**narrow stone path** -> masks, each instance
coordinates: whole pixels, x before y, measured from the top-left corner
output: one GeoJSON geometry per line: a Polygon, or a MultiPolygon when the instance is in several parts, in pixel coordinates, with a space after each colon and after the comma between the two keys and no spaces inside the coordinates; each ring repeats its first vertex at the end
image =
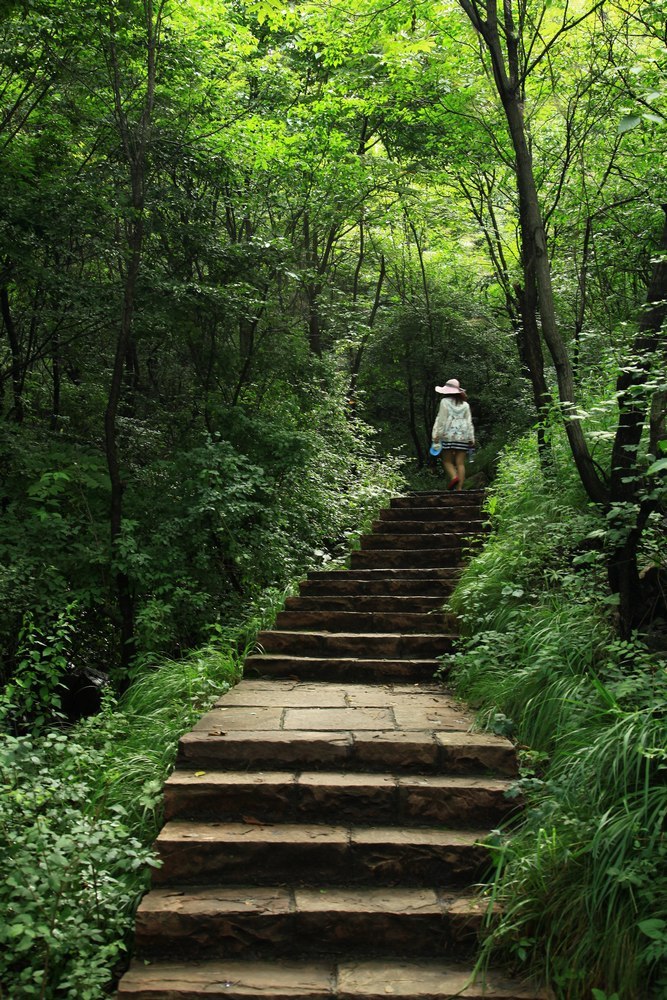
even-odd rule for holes
{"type": "Polygon", "coordinates": [[[472,958],[483,912],[472,887],[484,874],[489,855],[479,843],[512,806],[504,794],[517,768],[513,746],[498,736],[470,732],[472,719],[432,679],[438,657],[452,648],[454,624],[440,609],[455,580],[465,537],[481,529],[480,494],[436,492],[396,498],[352,557],[349,571],[312,573],[278,618],[274,629],[259,635],[262,652],[246,659],[246,677],[181,739],[178,765],[165,787],[165,825],[156,842],[162,864],[137,912],[136,958],[118,987],[120,1000],[182,1000],[256,997],[260,1000],[387,1000],[442,1000],[456,996],[494,1000],[533,1000],[540,994],[495,973],[471,983],[472,958]]]}

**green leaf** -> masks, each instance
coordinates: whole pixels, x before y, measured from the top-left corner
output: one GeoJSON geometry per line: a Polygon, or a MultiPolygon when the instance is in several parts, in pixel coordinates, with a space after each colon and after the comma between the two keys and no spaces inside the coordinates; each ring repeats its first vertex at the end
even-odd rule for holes
{"type": "Polygon", "coordinates": [[[635,115],[625,115],[619,121],[617,130],[619,134],[622,134],[629,131],[637,126],[641,120],[641,116],[635,115]]]}
{"type": "Polygon", "coordinates": [[[658,918],[651,918],[640,922],[637,925],[640,931],[648,937],[654,940],[662,940],[667,931],[667,922],[658,918]]]}
{"type": "Polygon", "coordinates": [[[651,465],[647,470],[647,475],[654,475],[660,472],[667,470],[667,458],[663,458],[658,460],[651,465]]]}

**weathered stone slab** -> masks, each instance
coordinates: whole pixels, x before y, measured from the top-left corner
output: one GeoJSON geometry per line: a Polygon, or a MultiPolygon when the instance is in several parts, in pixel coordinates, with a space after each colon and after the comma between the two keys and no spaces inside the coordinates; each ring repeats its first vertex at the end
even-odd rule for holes
{"type": "Polygon", "coordinates": [[[353,570],[361,568],[373,568],[382,569],[392,567],[404,567],[408,568],[453,567],[460,561],[460,551],[456,549],[433,548],[417,549],[387,549],[365,550],[352,552],[350,556],[350,564],[353,570]]]}
{"type": "Polygon", "coordinates": [[[242,706],[238,707],[229,706],[222,702],[220,706],[205,714],[196,724],[193,728],[194,732],[215,736],[230,731],[255,731],[280,729],[284,710],[281,706],[275,707],[242,706]]]}
{"type": "Polygon", "coordinates": [[[345,657],[317,657],[274,654],[266,654],[246,658],[245,673],[282,678],[301,678],[305,681],[315,680],[324,681],[346,681],[353,684],[366,684],[370,682],[385,683],[389,680],[412,681],[431,680],[435,672],[440,666],[440,661],[433,659],[368,659],[355,656],[345,657]]]}
{"type": "Polygon", "coordinates": [[[360,539],[361,550],[386,549],[424,549],[435,547],[446,549],[455,549],[460,555],[461,537],[459,533],[445,530],[441,522],[441,532],[422,532],[408,533],[404,530],[374,534],[363,535],[360,539]]]}
{"type": "Polygon", "coordinates": [[[175,770],[165,784],[165,820],[178,818],[187,819],[200,819],[207,818],[223,820],[240,819],[249,816],[271,822],[291,819],[296,809],[297,785],[295,772],[256,772],[251,773],[232,771],[189,771],[175,770]]]}
{"type": "Polygon", "coordinates": [[[163,962],[147,965],[135,961],[121,981],[118,996],[124,1000],[211,1000],[245,1000],[251,996],[264,1000],[329,1000],[333,996],[334,964],[329,962],[237,962],[228,960],[203,962],[163,962]]]}
{"type": "Polygon", "coordinates": [[[331,572],[316,576],[312,574],[301,585],[301,594],[309,596],[343,595],[352,597],[356,595],[383,596],[387,595],[404,596],[412,595],[419,596],[445,597],[453,588],[458,571],[454,569],[422,570],[419,577],[416,570],[387,570],[386,575],[380,571],[351,571],[347,574],[331,572]]]}
{"type": "Polygon", "coordinates": [[[439,748],[439,761],[443,769],[456,773],[482,771],[494,771],[500,774],[512,776],[517,774],[518,766],[515,750],[511,743],[502,737],[487,733],[473,733],[441,732],[436,734],[435,738],[439,748]]]}
{"type": "Polygon", "coordinates": [[[414,1000],[445,1000],[456,997],[462,997],[466,1000],[534,1000],[539,995],[534,988],[524,987],[496,974],[489,974],[474,981],[470,968],[440,963],[415,963],[377,960],[363,962],[339,963],[338,970],[337,998],[343,1000],[385,1000],[389,995],[414,1000]]]}
{"type": "Polygon", "coordinates": [[[247,881],[250,870],[258,884],[295,879],[339,882],[350,855],[350,834],[348,828],[320,825],[290,824],[194,823],[173,821],[166,824],[154,844],[163,866],[154,872],[155,885],[195,884],[204,878],[223,880],[231,884],[247,881]]]}
{"type": "Polygon", "coordinates": [[[444,532],[455,533],[459,538],[469,533],[476,533],[480,531],[485,523],[485,518],[481,516],[476,518],[461,516],[466,512],[459,512],[457,517],[452,517],[448,511],[439,512],[440,516],[436,517],[432,510],[429,518],[410,520],[408,510],[383,510],[380,515],[380,519],[373,523],[373,532],[377,535],[402,533],[407,534],[437,535],[444,532]]]}
{"type": "Polygon", "coordinates": [[[307,709],[287,709],[285,713],[284,730],[298,729],[334,731],[339,730],[376,730],[381,729],[392,730],[396,729],[392,709],[368,707],[364,708],[356,707],[347,707],[342,709],[317,708],[307,709]]]}
{"type": "Polygon", "coordinates": [[[288,653],[295,656],[379,658],[398,659],[433,658],[451,651],[453,644],[453,636],[434,632],[405,635],[400,633],[364,633],[292,631],[274,630],[259,633],[258,644],[263,651],[269,653],[288,653]]]}
{"type": "Polygon", "coordinates": [[[347,689],[344,685],[308,683],[292,680],[248,680],[242,681],[219,699],[216,703],[217,707],[239,706],[297,707],[314,706],[333,707],[345,707],[347,689]]]}
{"type": "Polygon", "coordinates": [[[330,611],[400,613],[414,613],[437,612],[441,610],[444,600],[444,594],[427,596],[394,594],[376,595],[368,595],[355,593],[347,595],[330,596],[305,593],[298,597],[288,598],[285,605],[286,610],[303,612],[308,611],[330,611]]]}
{"type": "Polygon", "coordinates": [[[431,731],[411,732],[396,730],[394,732],[386,731],[374,731],[354,733],[351,760],[352,766],[361,769],[365,767],[404,770],[427,768],[432,769],[437,763],[439,750],[431,731]]]}
{"type": "Polygon", "coordinates": [[[433,613],[411,612],[365,612],[358,610],[297,610],[279,612],[274,629],[280,631],[292,631],[350,633],[397,633],[406,634],[421,633],[446,634],[451,631],[455,623],[453,616],[447,616],[439,611],[433,613]]]}
{"type": "Polygon", "coordinates": [[[181,763],[194,769],[212,766],[281,768],[299,766],[310,768],[344,766],[350,763],[352,748],[352,735],[344,732],[267,731],[263,732],[231,732],[225,735],[213,736],[191,731],[179,740],[179,759],[181,763]]]}
{"type": "Polygon", "coordinates": [[[469,731],[472,723],[471,717],[464,714],[449,704],[438,705],[432,702],[429,706],[415,696],[410,703],[404,704],[398,699],[394,709],[394,714],[398,728],[410,730],[420,729],[469,731]]]}
{"type": "Polygon", "coordinates": [[[489,865],[489,853],[480,843],[483,833],[478,831],[386,827],[388,828],[353,828],[351,833],[352,841],[352,854],[355,870],[362,870],[364,878],[387,883],[462,885],[478,879],[489,865]]]}
{"type": "Polygon", "coordinates": [[[516,804],[505,796],[511,782],[501,779],[430,775],[422,776],[398,777],[399,816],[402,822],[434,823],[450,826],[464,826],[471,823],[496,825],[512,811],[516,810],[516,804]]]}
{"type": "Polygon", "coordinates": [[[234,955],[259,946],[275,949],[285,945],[295,935],[292,893],[285,888],[251,886],[238,888],[198,888],[191,890],[154,890],[145,896],[137,910],[136,945],[139,954],[185,955],[190,959],[202,954],[234,955]]]}
{"type": "Polygon", "coordinates": [[[299,817],[305,820],[353,823],[358,822],[389,823],[398,819],[398,803],[397,782],[395,776],[382,774],[332,773],[311,772],[299,775],[297,786],[297,808],[299,817]]]}

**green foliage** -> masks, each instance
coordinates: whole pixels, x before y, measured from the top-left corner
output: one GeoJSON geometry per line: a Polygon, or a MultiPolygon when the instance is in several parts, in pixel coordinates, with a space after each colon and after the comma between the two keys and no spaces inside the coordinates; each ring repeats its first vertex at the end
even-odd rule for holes
{"type": "Polygon", "coordinates": [[[150,847],[161,823],[162,785],[174,762],[178,738],[212,702],[238,678],[242,657],[251,646],[257,629],[272,621],[280,595],[268,595],[243,626],[213,632],[210,644],[185,659],[144,668],[119,702],[108,692],[101,713],[66,732],[55,730],[40,736],[5,737],[0,747],[0,854],[4,876],[0,892],[3,920],[0,929],[0,981],[8,996],[42,997],[46,1000],[95,1000],[105,994],[130,940],[136,903],[147,886],[148,866],[157,864],[150,847]]]}
{"type": "Polygon", "coordinates": [[[116,617],[113,605],[113,571],[122,570],[132,580],[139,662],[161,655],[176,655],[205,641],[209,625],[240,617],[268,586],[285,586],[292,577],[341,554],[403,480],[396,459],[377,460],[370,428],[360,421],[348,422],[337,397],[318,392],[305,409],[287,396],[280,405],[271,401],[272,420],[261,405],[256,415],[242,410],[225,416],[224,434],[194,435],[172,456],[164,455],[162,436],[133,433],[127,442],[131,457],[122,536],[111,561],[107,527],[108,479],[101,458],[74,444],[41,438],[29,429],[5,428],[4,440],[10,473],[4,484],[5,513],[0,523],[0,638],[6,680],[14,683],[4,697],[15,703],[14,719],[43,721],[61,711],[61,683],[85,669],[107,662],[117,654],[116,617]]]}
{"type": "MultiPolygon", "coordinates": [[[[483,960],[496,953],[522,968],[542,972],[558,998],[578,1000],[594,995],[661,996],[667,982],[665,939],[667,864],[663,832],[667,806],[664,778],[667,761],[667,679],[661,659],[635,639],[624,643],[614,638],[613,609],[599,557],[609,528],[603,515],[585,504],[574,471],[558,465],[558,480],[543,480],[534,444],[525,439],[505,451],[487,505],[494,530],[483,552],[468,566],[451,600],[469,637],[454,660],[456,691],[478,707],[483,725],[514,738],[523,752],[522,776],[517,786],[527,804],[521,820],[490,843],[496,873],[488,889],[491,900],[501,902],[501,916],[490,924],[483,960]]],[[[553,443],[557,464],[564,445],[557,436],[553,443]]],[[[641,557],[648,566],[653,558],[648,544],[641,557]]]]}
{"type": "Polygon", "coordinates": [[[97,1000],[109,980],[109,970],[123,953],[128,916],[144,886],[146,865],[153,863],[150,850],[129,831],[123,806],[115,805],[103,814],[91,811],[89,803],[94,786],[91,774],[99,765],[94,754],[64,734],[52,733],[40,740],[7,737],[0,751],[0,845],[5,873],[2,891],[3,920],[0,929],[0,979],[9,995],[31,997],[64,997],[97,1000]]]}
{"type": "Polygon", "coordinates": [[[67,673],[73,626],[75,606],[71,605],[60,614],[47,633],[38,627],[31,612],[26,613],[19,637],[18,663],[12,680],[0,694],[0,723],[10,718],[15,722],[29,720],[37,732],[48,722],[54,719],[63,718],[61,693],[64,687],[63,680],[67,673]]]}

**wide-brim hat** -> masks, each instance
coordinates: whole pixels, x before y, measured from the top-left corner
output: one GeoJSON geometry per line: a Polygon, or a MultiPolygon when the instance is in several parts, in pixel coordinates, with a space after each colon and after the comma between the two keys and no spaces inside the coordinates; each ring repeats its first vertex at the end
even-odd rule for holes
{"type": "Polygon", "coordinates": [[[443,386],[436,386],[435,391],[440,394],[444,395],[455,394],[460,394],[465,392],[457,379],[453,378],[447,381],[443,386]]]}

